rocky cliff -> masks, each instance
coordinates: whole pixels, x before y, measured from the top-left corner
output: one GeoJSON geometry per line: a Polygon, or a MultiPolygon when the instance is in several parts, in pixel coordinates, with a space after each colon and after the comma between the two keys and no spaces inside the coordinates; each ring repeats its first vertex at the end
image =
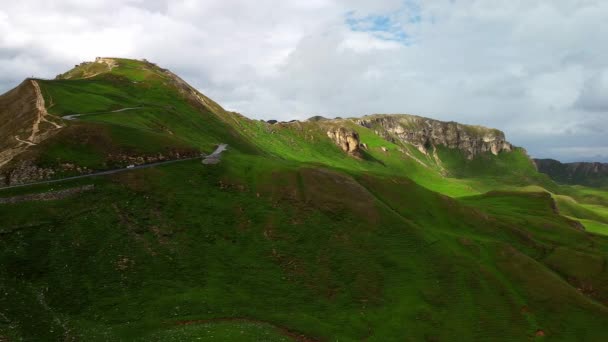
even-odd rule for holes
{"type": "Polygon", "coordinates": [[[392,142],[402,142],[414,145],[423,153],[427,153],[433,147],[439,145],[463,151],[469,160],[483,152],[490,152],[495,155],[503,151],[510,152],[513,147],[505,138],[504,133],[498,130],[479,126],[464,125],[454,122],[446,122],[410,115],[369,115],[352,121],[362,126],[372,129],[375,133],[392,142]]]}
{"type": "Polygon", "coordinates": [[[608,186],[608,164],[595,162],[584,162],[564,163],[551,159],[534,159],[534,162],[539,172],[546,174],[558,183],[585,185],[590,186],[608,186]]]}
{"type": "Polygon", "coordinates": [[[354,155],[358,156],[360,152],[359,150],[360,142],[359,135],[355,131],[347,129],[343,127],[337,128],[332,128],[327,131],[328,137],[345,152],[354,155]]]}

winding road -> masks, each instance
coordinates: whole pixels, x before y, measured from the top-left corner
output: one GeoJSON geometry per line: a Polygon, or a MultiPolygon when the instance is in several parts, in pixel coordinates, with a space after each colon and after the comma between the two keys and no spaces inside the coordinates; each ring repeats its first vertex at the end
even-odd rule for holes
{"type": "Polygon", "coordinates": [[[226,144],[220,144],[213,153],[207,156],[205,156],[202,162],[204,164],[215,164],[219,163],[221,153],[226,150],[228,145],[226,144]]]}
{"type": "Polygon", "coordinates": [[[102,112],[84,113],[78,114],[74,114],[63,116],[62,118],[66,120],[74,120],[78,117],[90,115],[104,114],[113,113],[123,112],[126,111],[139,109],[146,108],[144,107],[130,107],[128,108],[124,108],[112,111],[102,112]]]}
{"type": "Polygon", "coordinates": [[[103,171],[82,175],[51,180],[27,183],[4,187],[0,187],[0,191],[3,190],[35,185],[56,183],[65,181],[85,178],[108,175],[134,170],[143,169],[163,165],[203,158],[203,164],[214,164],[218,162],[222,152],[226,150],[228,145],[226,144],[220,144],[213,153],[207,156],[195,157],[158,162],[140,165],[127,168],[123,168],[103,171]],[[215,162],[204,162],[208,160],[212,160],[215,162]]]}
{"type": "MultiPolygon", "coordinates": [[[[170,160],[116,169],[101,171],[93,173],[51,180],[27,183],[3,187],[0,187],[0,191],[3,190],[35,185],[56,183],[65,181],[114,174],[127,171],[147,168],[201,158],[203,164],[217,164],[220,160],[221,153],[227,149],[228,145],[223,143],[218,145],[214,152],[206,156],[202,154],[198,157],[170,160]]],[[[38,119],[34,125],[29,141],[22,140],[16,137],[17,140],[28,145],[37,145],[31,141],[37,132],[40,121],[46,121],[60,128],[56,123],[52,122],[45,118],[48,113],[45,107],[44,101],[37,83],[32,81],[37,94],[37,105],[39,113],[38,119]]],[[[112,111],[74,114],[63,116],[63,119],[72,121],[82,116],[102,114],[115,113],[144,108],[146,107],[133,107],[123,108],[112,111]]]]}

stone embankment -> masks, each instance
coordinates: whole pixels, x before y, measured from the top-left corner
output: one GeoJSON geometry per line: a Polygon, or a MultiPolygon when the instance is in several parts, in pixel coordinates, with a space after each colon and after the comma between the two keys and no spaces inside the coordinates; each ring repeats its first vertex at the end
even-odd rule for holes
{"type": "Polygon", "coordinates": [[[10,197],[0,198],[0,204],[13,204],[22,202],[33,201],[47,201],[64,199],[68,197],[88,191],[94,190],[94,185],[86,185],[84,186],[78,187],[62,190],[55,191],[51,191],[43,193],[29,194],[10,197]]]}

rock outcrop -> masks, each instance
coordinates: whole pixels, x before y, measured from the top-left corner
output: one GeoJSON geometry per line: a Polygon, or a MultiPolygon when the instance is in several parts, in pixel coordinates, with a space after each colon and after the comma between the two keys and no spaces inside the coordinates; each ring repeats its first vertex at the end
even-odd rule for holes
{"type": "Polygon", "coordinates": [[[50,179],[56,172],[56,169],[40,167],[36,165],[30,160],[26,160],[18,163],[8,170],[4,170],[0,175],[3,179],[0,183],[0,187],[14,185],[22,184],[50,179]]]}
{"type": "Polygon", "coordinates": [[[165,153],[147,154],[126,154],[122,153],[116,154],[109,153],[106,158],[106,164],[110,167],[123,167],[127,165],[140,165],[165,161],[196,157],[201,154],[195,149],[168,149],[165,153]]]}
{"type": "Polygon", "coordinates": [[[329,129],[327,132],[328,137],[345,152],[354,155],[360,155],[360,141],[358,133],[352,130],[347,129],[343,127],[329,129]]]}
{"type": "Polygon", "coordinates": [[[596,186],[603,187],[608,186],[608,163],[586,162],[562,163],[556,160],[550,159],[534,159],[534,162],[539,172],[547,174],[550,177],[557,182],[567,184],[574,184],[590,186],[596,186]]]}
{"type": "Polygon", "coordinates": [[[446,122],[410,115],[372,115],[352,120],[357,124],[371,129],[388,141],[395,142],[399,141],[414,145],[423,153],[427,153],[433,147],[439,145],[454,149],[458,149],[464,152],[469,160],[482,153],[489,152],[496,155],[503,151],[510,152],[513,147],[505,138],[504,133],[498,130],[479,126],[464,125],[454,122],[446,122]]]}
{"type": "MultiPolygon", "coordinates": [[[[31,183],[64,177],[67,175],[71,176],[78,175],[90,174],[96,171],[86,167],[71,163],[62,163],[58,164],[53,167],[43,167],[37,164],[32,160],[27,159],[12,163],[7,167],[0,170],[0,188],[10,186],[31,183]]],[[[105,159],[103,170],[108,169],[114,169],[127,167],[129,165],[140,165],[171,160],[185,159],[199,156],[200,152],[195,149],[171,149],[163,153],[138,155],[124,154],[108,154],[105,159]]]]}

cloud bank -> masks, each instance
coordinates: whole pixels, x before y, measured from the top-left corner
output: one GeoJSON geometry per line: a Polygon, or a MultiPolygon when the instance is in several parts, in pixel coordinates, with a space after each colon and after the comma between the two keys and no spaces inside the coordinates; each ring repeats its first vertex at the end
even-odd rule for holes
{"type": "Polygon", "coordinates": [[[53,77],[80,62],[102,56],[146,58],[172,70],[227,108],[254,118],[288,120],[313,116],[356,116],[374,113],[413,113],[439,119],[486,125],[504,130],[512,143],[526,147],[532,156],[557,158],[564,161],[585,160],[608,161],[608,24],[608,2],[588,0],[554,1],[416,1],[310,0],[306,1],[134,0],[64,0],[46,1],[22,0],[4,4],[0,9],[0,93],[10,89],[27,76],[53,77]]]}

